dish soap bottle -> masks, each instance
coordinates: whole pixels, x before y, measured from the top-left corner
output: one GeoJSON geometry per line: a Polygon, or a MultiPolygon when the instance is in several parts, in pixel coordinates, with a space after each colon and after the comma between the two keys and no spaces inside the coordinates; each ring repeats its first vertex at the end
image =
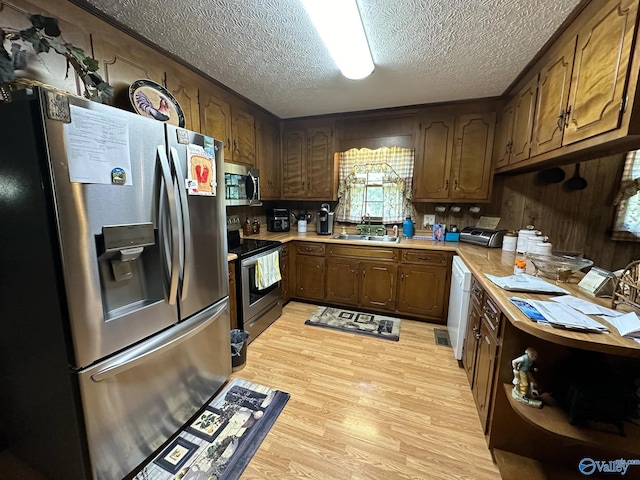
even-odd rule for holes
{"type": "Polygon", "coordinates": [[[403,228],[402,232],[404,237],[407,238],[412,238],[414,233],[414,228],[413,223],[410,216],[406,216],[406,218],[404,222],[403,223],[403,228]]]}

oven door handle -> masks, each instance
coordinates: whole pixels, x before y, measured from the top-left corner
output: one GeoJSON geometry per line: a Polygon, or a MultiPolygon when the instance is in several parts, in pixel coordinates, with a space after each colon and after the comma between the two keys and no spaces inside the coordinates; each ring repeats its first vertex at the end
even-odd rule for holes
{"type": "Polygon", "coordinates": [[[179,236],[181,257],[180,288],[180,297],[182,301],[186,300],[188,294],[188,290],[190,271],[190,265],[192,261],[192,251],[191,249],[192,241],[190,225],[190,217],[188,203],[188,199],[184,185],[184,179],[182,174],[182,170],[178,153],[175,147],[170,148],[171,171],[175,181],[175,188],[178,192],[178,196],[182,215],[182,230],[179,236]]]}
{"type": "Polygon", "coordinates": [[[268,255],[274,252],[276,252],[280,253],[281,249],[281,247],[279,246],[275,248],[257,255],[244,259],[241,261],[241,265],[243,268],[246,267],[255,266],[257,263],[258,259],[268,255]]]}

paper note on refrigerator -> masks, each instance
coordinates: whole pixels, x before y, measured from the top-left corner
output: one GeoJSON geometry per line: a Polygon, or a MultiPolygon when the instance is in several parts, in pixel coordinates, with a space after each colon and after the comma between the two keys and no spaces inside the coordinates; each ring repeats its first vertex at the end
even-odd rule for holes
{"type": "Polygon", "coordinates": [[[216,192],[215,177],[216,179],[215,163],[214,159],[208,154],[202,146],[191,144],[187,145],[188,167],[187,178],[186,182],[189,195],[196,195],[215,196],[216,192]]]}
{"type": "Polygon", "coordinates": [[[127,121],[112,114],[108,115],[77,106],[70,105],[71,123],[64,125],[64,131],[70,182],[127,185],[132,185],[130,152],[129,147],[129,131],[127,121]]]}

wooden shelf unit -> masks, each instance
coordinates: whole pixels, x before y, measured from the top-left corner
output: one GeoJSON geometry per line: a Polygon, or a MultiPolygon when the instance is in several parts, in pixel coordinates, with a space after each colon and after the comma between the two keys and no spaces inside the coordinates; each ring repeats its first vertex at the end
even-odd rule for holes
{"type": "Polygon", "coordinates": [[[517,401],[511,396],[512,384],[503,384],[506,396],[513,410],[521,417],[535,426],[543,430],[565,438],[582,442],[587,445],[600,446],[605,445],[609,448],[621,451],[628,452],[633,455],[637,455],[637,446],[633,440],[640,438],[640,426],[626,421],[624,425],[626,436],[617,433],[599,430],[592,428],[584,428],[570,424],[567,414],[559,407],[555,403],[554,399],[548,394],[542,394],[543,407],[539,409],[527,406],[517,401]],[[636,449],[631,448],[636,445],[636,449]]]}
{"type": "Polygon", "coordinates": [[[585,478],[584,475],[547,464],[543,464],[533,459],[495,448],[492,452],[494,460],[499,469],[502,480],[576,480],[580,478],[585,478]]]}

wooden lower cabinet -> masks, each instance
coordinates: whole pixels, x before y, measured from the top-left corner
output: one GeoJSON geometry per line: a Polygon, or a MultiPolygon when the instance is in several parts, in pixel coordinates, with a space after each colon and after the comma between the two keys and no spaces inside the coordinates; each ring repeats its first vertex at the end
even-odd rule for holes
{"type": "Polygon", "coordinates": [[[499,349],[499,342],[494,336],[492,330],[487,321],[483,318],[480,323],[479,335],[475,365],[474,377],[472,391],[482,426],[484,431],[486,432],[488,416],[492,391],[495,375],[497,357],[499,349]]]}
{"type": "Polygon", "coordinates": [[[499,328],[502,320],[502,313],[493,300],[488,296],[474,277],[471,286],[471,294],[465,341],[463,345],[462,363],[468,378],[476,405],[483,430],[487,431],[491,399],[496,373],[496,368],[500,344],[499,328]]]}
{"type": "Polygon", "coordinates": [[[358,305],[359,301],[360,283],[360,260],[340,257],[328,257],[326,260],[326,295],[325,300],[330,303],[337,303],[347,305],[358,305]]]}
{"type": "Polygon", "coordinates": [[[280,258],[281,287],[282,293],[282,300],[283,304],[287,303],[291,299],[290,280],[290,269],[289,244],[283,244],[281,249],[280,258]]]}
{"type": "Polygon", "coordinates": [[[236,285],[235,266],[235,261],[229,261],[228,264],[229,292],[229,302],[230,324],[230,328],[234,329],[238,328],[237,309],[236,285]]]}
{"type": "Polygon", "coordinates": [[[364,307],[390,311],[394,311],[396,306],[396,286],[397,268],[396,264],[376,262],[360,262],[361,277],[360,290],[360,305],[364,307]]]}
{"type": "Polygon", "coordinates": [[[324,243],[316,242],[294,242],[291,247],[292,255],[290,259],[290,267],[293,271],[293,276],[289,276],[289,291],[292,292],[292,297],[310,300],[322,301],[325,297],[325,247],[324,243]]]}
{"type": "Polygon", "coordinates": [[[473,388],[478,344],[480,337],[480,327],[481,315],[480,307],[476,305],[472,302],[469,308],[465,338],[463,345],[462,360],[463,367],[466,373],[471,388],[473,388]]]}
{"type": "Polygon", "coordinates": [[[311,300],[324,300],[325,294],[325,275],[324,256],[296,255],[295,264],[295,279],[296,285],[295,296],[301,298],[311,300]]]}
{"type": "Polygon", "coordinates": [[[397,308],[398,312],[409,314],[442,318],[446,301],[448,270],[442,267],[413,265],[401,265],[399,269],[398,296],[397,308]]]}
{"type": "Polygon", "coordinates": [[[323,300],[330,304],[361,307],[365,309],[396,313],[426,320],[444,322],[448,304],[451,258],[450,252],[339,244],[327,244],[323,272],[321,256],[325,254],[322,244],[314,242],[296,242],[293,247],[295,254],[295,286],[289,285],[294,297],[311,300],[323,300]]]}

